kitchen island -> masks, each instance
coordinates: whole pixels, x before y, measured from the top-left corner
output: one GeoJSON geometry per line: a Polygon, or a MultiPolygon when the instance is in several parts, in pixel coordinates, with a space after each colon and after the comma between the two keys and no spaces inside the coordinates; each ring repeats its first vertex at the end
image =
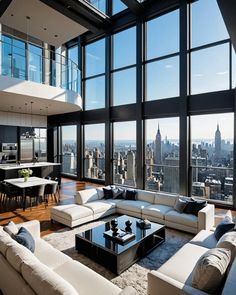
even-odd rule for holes
{"type": "Polygon", "coordinates": [[[61,181],[61,164],[59,163],[45,162],[36,162],[34,163],[30,162],[32,163],[11,164],[0,164],[0,180],[15,178],[19,177],[18,172],[19,170],[24,169],[30,168],[33,172],[32,176],[40,177],[41,178],[50,177],[54,178],[57,177],[58,179],[59,185],[61,181]]]}

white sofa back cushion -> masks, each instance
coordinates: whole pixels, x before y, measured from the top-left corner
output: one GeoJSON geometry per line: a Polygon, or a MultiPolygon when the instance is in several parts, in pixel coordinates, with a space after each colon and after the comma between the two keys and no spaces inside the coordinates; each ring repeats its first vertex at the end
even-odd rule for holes
{"type": "Polygon", "coordinates": [[[167,194],[163,193],[156,193],[154,199],[154,203],[157,204],[164,205],[172,207],[174,207],[175,203],[178,198],[178,196],[174,195],[167,194]]]}
{"type": "Polygon", "coordinates": [[[221,248],[229,249],[231,252],[231,264],[232,264],[235,258],[236,252],[236,232],[234,231],[230,232],[228,232],[223,235],[218,242],[216,246],[216,247],[221,248]]]}
{"type": "Polygon", "coordinates": [[[5,258],[7,250],[10,246],[15,245],[18,243],[10,237],[8,233],[5,232],[2,228],[1,226],[0,231],[0,251],[5,258]]]}
{"type": "Polygon", "coordinates": [[[21,272],[23,277],[35,292],[36,294],[41,295],[78,295],[78,293],[71,284],[70,284],[64,279],[42,263],[34,261],[35,262],[31,262],[23,263],[21,267],[21,272]]]}
{"type": "Polygon", "coordinates": [[[145,201],[150,203],[153,204],[154,202],[155,193],[153,192],[142,190],[137,189],[136,192],[137,190],[137,199],[141,201],[145,201]]]}
{"type": "Polygon", "coordinates": [[[86,189],[88,190],[77,191],[75,197],[75,203],[79,205],[82,205],[88,202],[95,201],[99,199],[98,194],[96,189],[86,189]]]}

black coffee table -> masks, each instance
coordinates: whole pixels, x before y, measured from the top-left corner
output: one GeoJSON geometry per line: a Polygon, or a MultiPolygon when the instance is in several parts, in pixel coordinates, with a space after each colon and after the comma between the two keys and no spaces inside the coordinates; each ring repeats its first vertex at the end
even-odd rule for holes
{"type": "Polygon", "coordinates": [[[127,269],[138,260],[146,255],[159,245],[165,241],[165,227],[166,226],[151,222],[151,229],[142,229],[136,224],[137,218],[124,215],[117,218],[118,220],[118,227],[121,229],[125,229],[125,221],[132,220],[132,231],[136,237],[123,245],[107,237],[104,237],[104,232],[110,230],[110,222],[98,226],[84,232],[75,235],[76,245],[76,250],[81,253],[109,269],[114,273],[119,274],[127,269]]]}

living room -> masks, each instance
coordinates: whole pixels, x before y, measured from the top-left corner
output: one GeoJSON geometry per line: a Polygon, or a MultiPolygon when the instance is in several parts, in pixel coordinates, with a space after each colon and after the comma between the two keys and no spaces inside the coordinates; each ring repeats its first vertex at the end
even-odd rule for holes
{"type": "Polygon", "coordinates": [[[2,60],[0,80],[0,133],[1,155],[0,174],[1,178],[0,237],[1,267],[6,270],[0,281],[0,289],[3,294],[14,294],[16,285],[21,294],[216,294],[233,294],[235,285],[235,228],[236,204],[234,178],[235,172],[235,100],[236,70],[235,48],[236,44],[235,1],[208,0],[186,1],[121,0],[71,1],[24,0],[24,10],[18,0],[0,2],[0,11],[2,60]]]}

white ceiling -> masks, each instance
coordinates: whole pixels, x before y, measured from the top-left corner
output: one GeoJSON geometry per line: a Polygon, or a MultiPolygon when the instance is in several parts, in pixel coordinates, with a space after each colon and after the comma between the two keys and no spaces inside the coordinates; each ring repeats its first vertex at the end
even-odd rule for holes
{"type": "Polygon", "coordinates": [[[70,40],[82,34],[88,30],[79,24],[70,19],[38,0],[13,0],[3,15],[0,19],[0,23],[34,37],[56,47],[56,48],[60,46],[70,40]],[[26,16],[31,17],[27,24],[26,16]],[[29,29],[27,33],[27,25],[29,29]]]}
{"type": "Polygon", "coordinates": [[[29,97],[25,96],[23,100],[22,95],[13,93],[8,93],[0,90],[0,111],[12,112],[19,113],[26,113],[30,114],[31,110],[31,102],[33,102],[32,107],[32,113],[36,115],[52,115],[78,111],[81,110],[80,107],[74,104],[66,103],[58,101],[53,100],[49,100],[36,97],[29,97]],[[24,104],[27,103],[27,106],[24,104]]]}

